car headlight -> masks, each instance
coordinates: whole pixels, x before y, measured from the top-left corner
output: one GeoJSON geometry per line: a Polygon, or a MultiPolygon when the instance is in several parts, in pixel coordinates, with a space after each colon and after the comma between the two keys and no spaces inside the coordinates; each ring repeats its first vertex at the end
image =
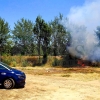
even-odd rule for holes
{"type": "Polygon", "coordinates": [[[19,77],[18,78],[24,79],[24,77],[20,74],[15,74],[19,77]]]}

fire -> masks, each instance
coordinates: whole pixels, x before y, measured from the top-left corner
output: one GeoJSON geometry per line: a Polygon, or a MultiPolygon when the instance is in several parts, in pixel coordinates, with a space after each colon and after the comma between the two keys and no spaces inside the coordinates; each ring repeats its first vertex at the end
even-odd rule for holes
{"type": "Polygon", "coordinates": [[[84,67],[85,67],[85,64],[84,60],[79,59],[77,63],[79,66],[84,67]]]}

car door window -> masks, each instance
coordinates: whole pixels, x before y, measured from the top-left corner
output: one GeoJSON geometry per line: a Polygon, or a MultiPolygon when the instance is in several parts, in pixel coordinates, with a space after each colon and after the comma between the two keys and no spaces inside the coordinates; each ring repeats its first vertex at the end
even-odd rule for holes
{"type": "Polygon", "coordinates": [[[0,69],[4,69],[6,68],[1,65],[0,66],[0,69]]]}

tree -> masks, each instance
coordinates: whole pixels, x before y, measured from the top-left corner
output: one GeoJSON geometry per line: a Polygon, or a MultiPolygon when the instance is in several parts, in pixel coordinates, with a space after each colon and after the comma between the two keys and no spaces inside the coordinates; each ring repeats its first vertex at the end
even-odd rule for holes
{"type": "Polygon", "coordinates": [[[100,26],[98,26],[96,31],[95,32],[99,41],[99,46],[100,44],[100,26]]]}
{"type": "Polygon", "coordinates": [[[51,44],[54,57],[55,56],[60,55],[64,55],[66,53],[66,49],[67,43],[69,39],[69,34],[70,36],[69,32],[67,32],[65,27],[60,23],[62,21],[63,17],[60,13],[59,17],[55,17],[54,21],[51,22],[52,31],[51,40],[51,44]]]}
{"type": "Polygon", "coordinates": [[[29,20],[27,20],[23,18],[19,21],[18,20],[16,24],[15,22],[15,26],[13,32],[12,30],[13,35],[13,39],[15,43],[15,46],[13,47],[18,48],[19,52],[18,50],[18,53],[25,55],[29,54],[28,55],[30,54],[31,56],[32,54],[34,51],[33,52],[34,48],[34,39],[33,26],[34,26],[32,22],[29,20]]]}
{"type": "Polygon", "coordinates": [[[43,63],[46,63],[47,59],[47,54],[49,42],[50,42],[51,30],[50,26],[40,17],[42,16],[37,16],[35,25],[34,26],[33,31],[36,36],[38,48],[39,60],[39,64],[40,62],[40,57],[41,53],[40,55],[40,50],[42,47],[43,55],[43,63]]]}
{"type": "Polygon", "coordinates": [[[43,57],[43,63],[44,65],[47,61],[48,50],[49,48],[50,40],[52,29],[51,31],[51,26],[46,23],[43,24],[43,30],[42,28],[43,32],[42,39],[42,43],[43,57]]]}
{"type": "Polygon", "coordinates": [[[37,45],[38,48],[37,48],[39,56],[39,65],[40,63],[40,51],[41,47],[40,43],[41,43],[42,32],[42,28],[44,21],[40,16],[37,16],[33,30],[34,33],[36,37],[37,45]]]}
{"type": "Polygon", "coordinates": [[[8,39],[10,38],[10,33],[9,35],[10,29],[10,28],[7,21],[6,23],[5,20],[0,17],[0,53],[3,54],[1,53],[5,52],[5,48],[7,44],[8,39]]]}

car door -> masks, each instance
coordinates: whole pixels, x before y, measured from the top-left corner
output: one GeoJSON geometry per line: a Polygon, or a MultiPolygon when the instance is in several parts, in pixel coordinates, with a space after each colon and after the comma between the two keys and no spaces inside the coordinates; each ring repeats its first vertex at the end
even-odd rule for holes
{"type": "Polygon", "coordinates": [[[4,66],[0,64],[0,82],[1,84],[4,79],[5,79],[7,70],[4,66]]]}

